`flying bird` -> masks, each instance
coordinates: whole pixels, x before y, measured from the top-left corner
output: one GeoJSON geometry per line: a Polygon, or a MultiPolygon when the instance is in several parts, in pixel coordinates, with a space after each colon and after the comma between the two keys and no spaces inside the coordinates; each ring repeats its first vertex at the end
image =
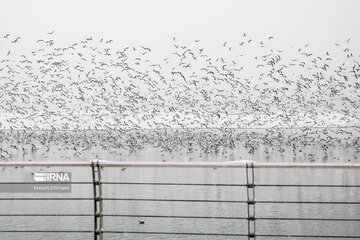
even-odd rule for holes
{"type": "Polygon", "coordinates": [[[21,38],[22,37],[17,37],[16,39],[11,42],[13,43],[17,43],[21,38]]]}

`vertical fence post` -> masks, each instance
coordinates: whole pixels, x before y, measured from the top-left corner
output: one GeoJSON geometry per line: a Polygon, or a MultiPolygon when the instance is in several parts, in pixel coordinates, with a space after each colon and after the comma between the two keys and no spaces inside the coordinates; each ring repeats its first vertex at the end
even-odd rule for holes
{"type": "Polygon", "coordinates": [[[249,163],[246,163],[246,177],[247,197],[247,201],[246,199],[247,205],[248,235],[248,240],[254,240],[256,239],[255,230],[256,232],[255,219],[255,192],[254,173],[254,169],[253,162],[249,163]]]}
{"type": "Polygon", "coordinates": [[[101,173],[101,169],[99,164],[99,160],[94,160],[92,163],[92,167],[93,187],[94,209],[94,240],[103,240],[103,197],[102,192],[101,173]]]}

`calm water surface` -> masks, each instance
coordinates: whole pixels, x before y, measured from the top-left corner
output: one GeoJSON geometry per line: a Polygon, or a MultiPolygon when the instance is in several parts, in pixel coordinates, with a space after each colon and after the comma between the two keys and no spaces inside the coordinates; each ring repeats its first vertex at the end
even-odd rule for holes
{"type": "MultiPolygon", "coordinates": [[[[104,201],[104,213],[114,215],[146,215],[179,216],[179,218],[170,218],[164,217],[156,218],[144,217],[106,216],[104,220],[105,231],[136,232],[171,232],[247,234],[247,221],[242,219],[192,219],[180,218],[184,216],[228,217],[247,217],[246,203],[240,202],[186,202],[126,201],[113,199],[165,199],[246,201],[246,188],[241,186],[188,186],[109,184],[103,184],[104,198],[112,198],[104,201]],[[146,224],[138,224],[141,219],[146,224]]],[[[196,168],[127,168],[122,170],[118,168],[103,168],[103,182],[111,182],[204,183],[245,184],[245,169],[209,168],[204,169],[196,168]]],[[[359,184],[360,178],[357,170],[281,169],[255,169],[255,184],[354,184],[359,184]]],[[[347,235],[360,236],[359,222],[283,220],[257,220],[256,224],[257,234],[276,234],[347,235]]],[[[256,214],[257,218],[281,217],[306,218],[359,218],[360,204],[336,205],[256,203],[256,214]]],[[[260,187],[256,188],[256,201],[360,201],[359,188],[277,187],[260,187]]],[[[63,230],[92,231],[93,221],[92,216],[33,216],[29,217],[15,216],[0,216],[0,230],[63,230]]],[[[48,200],[33,200],[19,201],[1,200],[0,214],[92,214],[94,203],[90,200],[74,200],[70,201],[48,200]]],[[[44,171],[70,171],[74,182],[91,182],[91,168],[61,168],[53,167],[51,168],[6,168],[1,171],[3,181],[28,181],[31,177],[31,172],[44,171]]],[[[92,197],[92,184],[72,184],[72,193],[1,193],[1,198],[20,197],[40,197],[85,198],[92,197]]],[[[0,239],[92,239],[92,233],[71,234],[67,233],[2,233],[0,239]]],[[[192,236],[174,235],[152,235],[121,233],[105,233],[106,239],[247,239],[239,237],[192,236]]]]}
{"type": "MultiPolygon", "coordinates": [[[[319,139],[305,144],[302,137],[290,138],[290,133],[273,138],[277,133],[266,137],[273,142],[264,141],[264,133],[239,135],[235,137],[207,133],[202,135],[187,135],[188,139],[181,135],[182,142],[178,142],[178,148],[173,147],[179,139],[177,134],[152,133],[147,140],[144,133],[122,136],[93,133],[89,135],[40,133],[35,132],[29,138],[28,133],[2,133],[2,161],[87,161],[98,158],[114,161],[181,161],[185,162],[202,161],[231,161],[245,159],[270,162],[358,162],[358,147],[354,139],[343,139],[330,141],[328,137],[318,133],[319,139]],[[149,142],[150,137],[158,141],[149,142]],[[124,148],[115,148],[120,145],[124,148]]],[[[104,184],[104,213],[122,216],[105,216],[104,221],[105,231],[132,232],[209,233],[247,234],[247,221],[243,219],[216,219],[212,217],[247,218],[246,199],[246,188],[241,186],[132,185],[128,182],[245,184],[246,178],[245,169],[211,168],[103,168],[103,182],[118,182],[124,184],[104,184]],[[134,199],[216,200],[208,202],[121,200],[114,199],[134,199]],[[160,217],[156,218],[129,216],[123,215],[146,215],[179,216],[176,218],[160,217]],[[182,218],[182,216],[202,216],[211,218],[182,218]],[[225,200],[233,203],[215,202],[225,200]],[[138,224],[141,219],[146,224],[138,224]]],[[[5,198],[37,197],[52,198],[92,198],[91,169],[83,167],[21,168],[0,168],[1,182],[33,181],[32,172],[71,171],[73,182],[86,182],[82,184],[72,184],[72,193],[0,193],[0,231],[33,231],[50,230],[93,231],[93,218],[89,216],[8,216],[15,214],[93,214],[93,200],[6,200],[5,198]]],[[[359,185],[360,180],[359,170],[301,169],[255,169],[255,184],[336,184],[359,185]]],[[[256,223],[256,233],[262,235],[273,234],[341,236],[360,236],[359,221],[273,220],[258,219],[256,223]]],[[[256,218],[321,218],[338,219],[345,218],[360,219],[360,204],[332,204],[256,203],[256,218]]],[[[256,191],[256,201],[305,201],[360,202],[360,187],[337,188],[331,187],[322,188],[314,187],[265,187],[257,186],[256,191]]],[[[0,239],[93,239],[92,233],[12,233],[2,232],[0,239]]],[[[151,235],[128,233],[105,233],[105,239],[248,239],[245,237],[215,236],[151,235]]],[[[275,237],[258,237],[258,239],[279,239],[275,237]]]]}

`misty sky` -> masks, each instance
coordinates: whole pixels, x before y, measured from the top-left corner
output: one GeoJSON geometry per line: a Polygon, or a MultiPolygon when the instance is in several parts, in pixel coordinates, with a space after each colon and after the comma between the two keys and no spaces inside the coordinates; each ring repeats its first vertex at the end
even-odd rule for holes
{"type": "Polygon", "coordinates": [[[124,44],[145,44],[152,47],[160,48],[175,36],[181,41],[192,41],[200,38],[204,43],[209,42],[235,41],[245,32],[250,36],[259,39],[274,35],[280,44],[286,45],[311,43],[320,46],[326,43],[340,41],[351,37],[353,42],[360,42],[360,23],[358,15],[360,8],[360,1],[354,0],[341,1],[337,0],[263,0],[259,1],[235,0],[183,0],[179,1],[171,0],[131,0],[126,1],[114,0],[95,1],[89,0],[51,0],[2,0],[0,11],[0,34],[10,33],[21,36],[28,40],[35,40],[44,36],[47,32],[55,30],[57,41],[72,42],[91,36],[113,39],[124,44]]]}

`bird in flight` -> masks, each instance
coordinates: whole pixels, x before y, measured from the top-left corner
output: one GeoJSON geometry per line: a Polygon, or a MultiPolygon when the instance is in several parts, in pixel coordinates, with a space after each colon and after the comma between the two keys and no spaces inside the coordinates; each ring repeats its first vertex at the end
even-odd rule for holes
{"type": "Polygon", "coordinates": [[[50,31],[52,32],[50,32],[46,34],[51,35],[56,31],[50,31]]]}
{"type": "Polygon", "coordinates": [[[17,43],[21,38],[22,37],[18,37],[13,41],[11,42],[13,43],[17,43]]]}

